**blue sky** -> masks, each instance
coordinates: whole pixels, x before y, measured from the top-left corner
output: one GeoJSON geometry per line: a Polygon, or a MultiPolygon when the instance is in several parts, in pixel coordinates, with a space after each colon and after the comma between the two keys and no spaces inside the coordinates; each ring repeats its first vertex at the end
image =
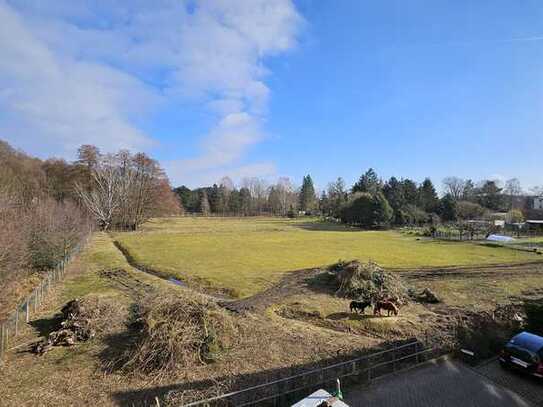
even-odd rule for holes
{"type": "Polygon", "coordinates": [[[543,148],[543,4],[539,1],[273,1],[159,1],[152,6],[146,1],[59,2],[0,1],[0,137],[35,155],[73,157],[78,144],[93,143],[110,152],[122,147],[146,151],[161,161],[174,184],[207,185],[228,174],[236,180],[255,175],[271,180],[286,175],[298,184],[304,174],[310,173],[320,188],[340,175],[350,184],[370,166],[386,179],[392,175],[422,179],[428,175],[438,184],[448,174],[477,179],[518,177],[526,188],[543,184],[540,159],[543,148]]]}

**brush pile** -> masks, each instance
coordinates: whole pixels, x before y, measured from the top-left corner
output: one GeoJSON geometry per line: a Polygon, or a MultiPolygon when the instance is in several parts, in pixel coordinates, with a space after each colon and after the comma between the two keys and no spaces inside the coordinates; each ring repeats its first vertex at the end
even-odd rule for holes
{"type": "Polygon", "coordinates": [[[121,357],[119,363],[123,370],[135,373],[152,374],[171,373],[174,369],[196,366],[216,361],[230,344],[229,339],[234,331],[231,316],[225,311],[209,300],[196,294],[191,295],[187,294],[182,296],[172,296],[149,298],[140,302],[135,309],[134,321],[135,337],[129,349],[121,357]]]}
{"type": "Polygon", "coordinates": [[[79,342],[90,340],[110,326],[115,309],[109,301],[98,297],[90,297],[83,299],[75,299],[70,301],[64,305],[58,318],[60,321],[59,328],[51,333],[43,340],[33,345],[31,352],[41,355],[52,349],[55,346],[71,346],[79,342]]]}
{"type": "Polygon", "coordinates": [[[338,288],[336,294],[343,297],[355,299],[363,301],[373,301],[385,298],[392,298],[401,303],[405,301],[407,297],[407,290],[398,276],[393,273],[386,272],[374,262],[362,263],[356,260],[346,262],[340,262],[330,267],[330,271],[335,275],[335,282],[338,288]]]}

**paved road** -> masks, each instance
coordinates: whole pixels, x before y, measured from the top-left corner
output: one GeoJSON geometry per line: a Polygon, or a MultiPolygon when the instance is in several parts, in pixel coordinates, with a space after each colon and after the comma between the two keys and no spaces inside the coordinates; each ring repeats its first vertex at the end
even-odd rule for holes
{"type": "MultiPolygon", "coordinates": [[[[374,382],[371,386],[357,389],[345,389],[346,403],[353,407],[444,407],[532,407],[542,405],[538,403],[531,404],[528,400],[492,379],[456,361],[444,357],[436,361],[432,361],[406,372],[382,378],[374,382]]],[[[543,387],[529,389],[539,397],[543,397],[543,387]]],[[[490,372],[499,377],[497,370],[488,369],[490,377],[490,372]]]]}
{"type": "Polygon", "coordinates": [[[534,377],[528,377],[519,373],[520,372],[509,370],[505,370],[499,366],[498,360],[494,360],[477,367],[476,371],[488,378],[495,383],[511,390],[518,394],[526,400],[530,402],[535,406],[543,406],[543,381],[534,377]]]}

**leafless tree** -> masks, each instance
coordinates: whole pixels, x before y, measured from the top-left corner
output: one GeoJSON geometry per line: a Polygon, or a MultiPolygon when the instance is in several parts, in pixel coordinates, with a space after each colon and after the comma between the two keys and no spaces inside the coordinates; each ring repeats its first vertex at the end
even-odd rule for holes
{"type": "Polygon", "coordinates": [[[89,190],[78,182],[75,187],[77,194],[85,207],[93,216],[102,230],[109,230],[113,222],[113,217],[123,201],[124,197],[120,196],[122,192],[126,192],[126,187],[123,187],[123,181],[120,168],[116,165],[112,157],[107,157],[91,172],[92,180],[92,188],[89,190]]]}
{"type": "Polygon", "coordinates": [[[451,176],[443,179],[444,191],[452,196],[454,200],[458,200],[462,199],[463,194],[466,183],[466,181],[458,177],[451,176]]]}

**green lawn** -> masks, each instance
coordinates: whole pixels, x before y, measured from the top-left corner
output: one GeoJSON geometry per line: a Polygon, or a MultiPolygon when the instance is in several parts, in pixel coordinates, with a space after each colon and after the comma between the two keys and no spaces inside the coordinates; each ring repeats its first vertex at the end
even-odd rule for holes
{"type": "Polygon", "coordinates": [[[331,264],[341,259],[373,260],[385,267],[398,268],[509,263],[541,260],[535,254],[503,248],[485,247],[478,244],[422,240],[392,231],[364,231],[335,224],[328,224],[309,219],[292,220],[273,218],[186,218],[157,219],[149,222],[139,232],[121,233],[114,236],[129,252],[135,261],[152,269],[183,278],[194,277],[200,278],[217,287],[233,289],[241,296],[247,296],[259,291],[277,281],[285,271],[331,264]]]}

